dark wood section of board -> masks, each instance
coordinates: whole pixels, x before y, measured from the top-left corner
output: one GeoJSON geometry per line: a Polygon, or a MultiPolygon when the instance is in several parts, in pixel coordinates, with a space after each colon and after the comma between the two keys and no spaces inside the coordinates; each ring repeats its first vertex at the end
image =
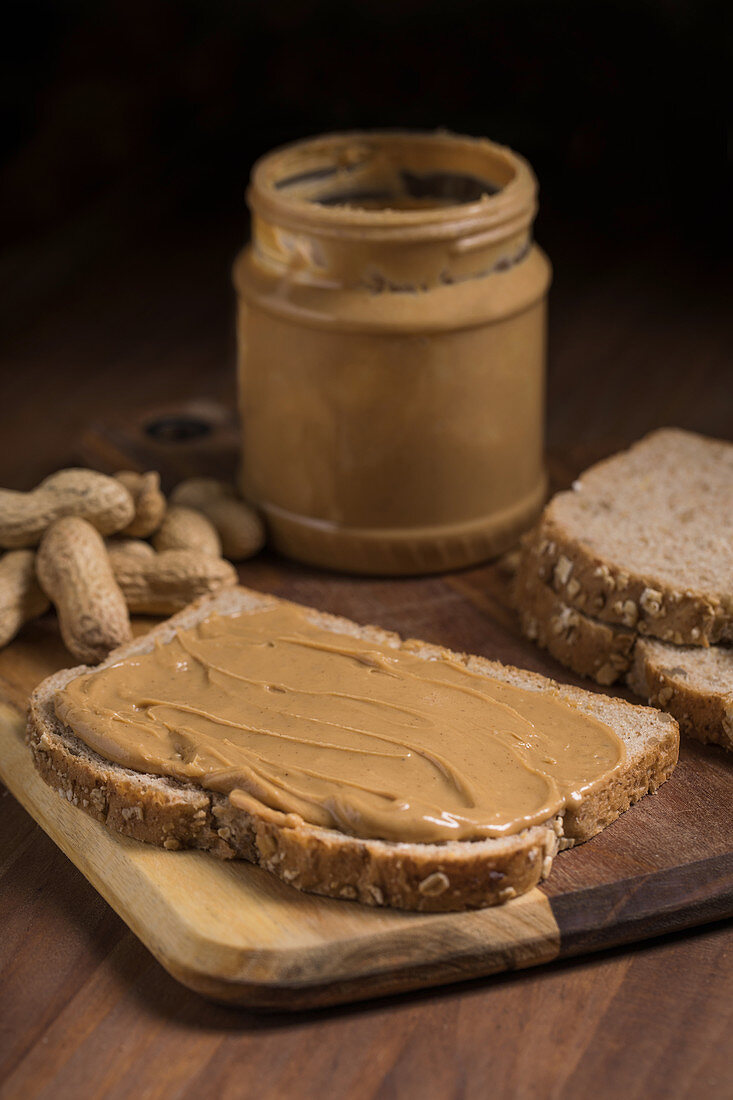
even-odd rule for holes
{"type": "MultiPolygon", "coordinates": [[[[7,792],[0,799],[0,1097],[69,1096],[384,1097],[634,1097],[730,1096],[733,1086],[730,1051],[733,957],[730,927],[720,922],[638,943],[662,908],[666,929],[715,918],[719,898],[730,898],[730,763],[718,749],[687,746],[674,781],[588,845],[559,859],[545,888],[569,952],[594,950],[609,927],[621,928],[628,946],[480,981],[339,1010],[265,1017],[210,1005],[172,980],[7,792]],[[661,826],[674,822],[674,841],[661,826]]],[[[27,489],[54,468],[80,459],[103,468],[161,465],[169,482],[193,469],[232,469],[235,455],[233,313],[227,268],[239,241],[229,222],[145,244],[101,207],[66,235],[0,261],[3,407],[0,484],[27,489]],[[195,436],[174,422],[182,407],[189,420],[216,418],[217,431],[195,436]]],[[[586,278],[589,242],[561,240],[550,251],[559,263],[551,314],[548,438],[553,482],[563,486],[589,462],[666,423],[730,437],[733,421],[727,299],[713,270],[690,276],[662,255],[643,254],[632,271],[606,243],[604,274],[586,278]]],[[[396,581],[331,576],[265,555],[241,568],[242,582],[358,619],[574,680],[519,635],[502,564],[439,577],[396,581]]],[[[38,646],[68,664],[50,616],[31,627],[0,658],[2,689],[20,704],[32,683],[38,646]]]]}

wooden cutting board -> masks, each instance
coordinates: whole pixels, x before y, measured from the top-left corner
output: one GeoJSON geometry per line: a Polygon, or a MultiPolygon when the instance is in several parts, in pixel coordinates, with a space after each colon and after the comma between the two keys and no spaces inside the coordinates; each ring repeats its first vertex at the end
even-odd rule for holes
{"type": "MultiPolygon", "coordinates": [[[[162,851],[112,834],[38,780],[23,741],[23,714],[28,694],[43,677],[72,662],[60,642],[52,614],[26,628],[13,644],[0,652],[0,779],[175,978],[208,997],[252,1007],[293,1009],[325,1005],[477,977],[644,939],[733,915],[733,811],[731,758],[715,747],[686,744],[673,779],[589,843],[558,856],[548,882],[499,908],[464,914],[414,915],[303,895],[263,871],[240,862],[223,863],[204,853],[162,851]]],[[[572,676],[521,637],[510,602],[508,576],[499,564],[441,577],[395,580],[340,577],[289,564],[266,554],[240,568],[244,584],[460,650],[480,653],[578,683],[572,676]]],[[[211,473],[232,468],[235,442],[230,419],[197,407],[191,418],[213,416],[214,430],[190,437],[173,410],[159,410],[130,425],[88,433],[82,452],[96,468],[154,467],[162,470],[169,484],[203,463],[211,473]],[[162,434],[149,443],[144,428],[153,419],[162,434]]],[[[569,480],[588,458],[579,456],[556,467],[556,481],[569,480]]],[[[139,620],[137,633],[151,625],[139,620]]]]}

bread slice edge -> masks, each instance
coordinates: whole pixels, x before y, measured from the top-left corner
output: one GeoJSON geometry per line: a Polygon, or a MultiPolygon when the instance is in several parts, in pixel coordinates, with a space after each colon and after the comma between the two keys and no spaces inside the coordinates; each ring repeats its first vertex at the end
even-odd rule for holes
{"type": "Polygon", "coordinates": [[[669,644],[640,638],[636,644],[632,663],[626,675],[627,685],[638,695],[648,700],[651,705],[668,712],[676,719],[682,732],[700,742],[715,744],[733,753],[733,648],[725,646],[726,652],[730,650],[731,684],[729,692],[701,688],[686,676],[685,663],[703,661],[710,652],[689,647],[676,647],[669,644]]]}

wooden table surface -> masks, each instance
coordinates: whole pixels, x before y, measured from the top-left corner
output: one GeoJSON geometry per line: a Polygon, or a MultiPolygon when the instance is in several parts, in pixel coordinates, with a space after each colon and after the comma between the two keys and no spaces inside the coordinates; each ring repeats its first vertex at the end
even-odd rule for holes
{"type": "MultiPolygon", "coordinates": [[[[4,1097],[510,1097],[721,1097],[733,1094],[730,1046],[733,998],[733,940],[729,926],[717,925],[615,951],[468,984],[344,1008],[297,1015],[258,1015],[211,1005],[172,980],[9,794],[3,791],[0,802],[0,1094],[4,1097]]],[[[113,199],[56,234],[0,258],[2,418],[0,484],[28,489],[43,475],[73,459],[78,439],[91,424],[173,399],[207,396],[232,401],[234,346],[228,267],[244,230],[231,220],[153,239],[135,231],[135,219],[113,199]]],[[[571,467],[578,453],[606,453],[656,426],[673,423],[730,439],[733,428],[733,380],[729,360],[728,295],[716,269],[699,270],[660,250],[648,249],[632,264],[610,246],[560,233],[547,243],[558,272],[552,299],[548,441],[559,468],[571,467]]],[[[386,622],[399,628],[401,582],[386,582],[378,588],[386,622]]],[[[436,583],[425,581],[425,629],[441,641],[441,609],[430,604],[436,583]]],[[[348,608],[351,580],[334,581],[330,609],[348,608]]],[[[499,657],[502,623],[495,621],[485,652],[499,657]]],[[[277,578],[292,568],[272,560],[258,570],[277,578]]],[[[497,612],[488,599],[482,609],[490,623],[497,612]]],[[[321,587],[325,578],[313,572],[312,586],[321,587]]]]}

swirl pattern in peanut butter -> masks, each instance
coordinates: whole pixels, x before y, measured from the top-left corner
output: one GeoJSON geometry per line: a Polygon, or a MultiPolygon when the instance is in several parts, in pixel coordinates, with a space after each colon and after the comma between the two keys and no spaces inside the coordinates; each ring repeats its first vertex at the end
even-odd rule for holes
{"type": "Polygon", "coordinates": [[[213,615],[154,648],[75,679],[56,696],[56,713],[88,746],[115,763],[142,772],[169,776],[227,795],[236,807],[295,815],[306,822],[359,837],[429,843],[505,836],[549,819],[622,766],[624,745],[609,726],[545,691],[523,688],[491,677],[445,652],[427,654],[416,645],[380,644],[334,625],[330,630],[305,609],[280,602],[235,615],[213,615]]]}

